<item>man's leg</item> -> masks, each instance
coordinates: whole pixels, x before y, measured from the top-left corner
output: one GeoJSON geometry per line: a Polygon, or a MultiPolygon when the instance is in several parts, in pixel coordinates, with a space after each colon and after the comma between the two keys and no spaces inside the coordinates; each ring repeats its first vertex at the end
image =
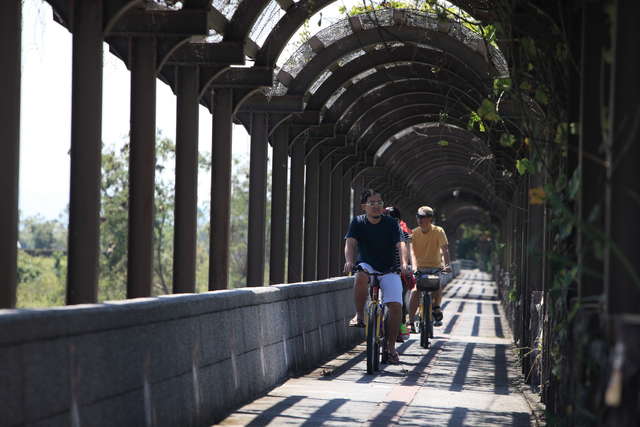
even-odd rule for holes
{"type": "Polygon", "coordinates": [[[443,292],[441,286],[437,291],[432,292],[433,300],[433,304],[434,310],[433,308],[434,318],[434,326],[441,326],[442,322],[443,316],[441,308],[440,309],[443,292]]]}
{"type": "Polygon", "coordinates": [[[402,310],[401,303],[397,302],[391,302],[386,304],[387,309],[386,328],[386,348],[389,353],[395,354],[395,343],[399,332],[402,310]]]}
{"type": "Polygon", "coordinates": [[[419,293],[415,287],[411,290],[411,294],[409,306],[409,322],[412,323],[415,317],[419,304],[419,299],[420,291],[419,293]]]}
{"type": "Polygon", "coordinates": [[[368,294],[368,275],[363,272],[357,272],[355,276],[354,287],[354,300],[356,312],[356,318],[358,322],[364,322],[364,309],[366,302],[368,294]]]}

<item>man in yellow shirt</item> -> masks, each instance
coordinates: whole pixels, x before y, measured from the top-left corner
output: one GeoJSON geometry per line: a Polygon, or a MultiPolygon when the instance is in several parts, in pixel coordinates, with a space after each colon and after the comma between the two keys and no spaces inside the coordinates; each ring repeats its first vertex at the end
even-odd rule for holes
{"type": "MultiPolygon", "coordinates": [[[[443,228],[432,224],[434,214],[432,208],[428,206],[423,206],[418,209],[416,216],[417,220],[419,226],[412,230],[411,241],[412,249],[411,253],[412,267],[414,271],[421,270],[435,270],[442,269],[449,272],[450,258],[448,248],[448,241],[443,228]]],[[[443,316],[440,306],[442,298],[442,289],[433,292],[434,302],[433,311],[434,321],[434,326],[441,326],[443,316]]],[[[411,294],[409,312],[412,326],[419,302],[419,292],[414,288],[411,294]]]]}

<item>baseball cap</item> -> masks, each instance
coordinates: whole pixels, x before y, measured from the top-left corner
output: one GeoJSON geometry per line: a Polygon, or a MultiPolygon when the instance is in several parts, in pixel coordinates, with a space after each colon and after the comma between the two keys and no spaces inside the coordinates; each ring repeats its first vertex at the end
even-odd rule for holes
{"type": "Polygon", "coordinates": [[[422,217],[432,217],[433,215],[433,210],[431,207],[427,206],[422,206],[418,208],[416,215],[422,217]]]}

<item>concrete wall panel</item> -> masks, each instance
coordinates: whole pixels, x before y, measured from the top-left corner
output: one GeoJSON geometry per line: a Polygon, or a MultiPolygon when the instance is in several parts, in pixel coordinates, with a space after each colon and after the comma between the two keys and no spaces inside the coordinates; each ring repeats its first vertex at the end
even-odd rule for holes
{"type": "Polygon", "coordinates": [[[315,368],[323,361],[363,340],[362,331],[344,327],[352,313],[352,278],[342,278],[318,282],[178,295],[42,310],[0,310],[0,424],[9,426],[26,425],[73,425],[76,421],[98,426],[107,425],[205,425],[213,423],[235,408],[251,400],[291,375],[315,368]]]}

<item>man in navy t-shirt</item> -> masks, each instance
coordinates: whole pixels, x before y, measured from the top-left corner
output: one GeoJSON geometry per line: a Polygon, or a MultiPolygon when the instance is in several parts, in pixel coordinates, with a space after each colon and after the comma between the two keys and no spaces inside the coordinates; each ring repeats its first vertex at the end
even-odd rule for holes
{"type": "MultiPolygon", "coordinates": [[[[379,193],[371,189],[364,191],[361,198],[361,206],[365,214],[353,218],[346,235],[344,272],[349,274],[357,264],[367,272],[388,273],[380,277],[380,286],[382,290],[382,299],[387,308],[386,360],[390,363],[399,363],[398,355],[394,348],[400,324],[402,309],[402,286],[400,276],[392,271],[397,268],[396,261],[396,247],[400,253],[401,271],[408,273],[406,248],[401,238],[401,231],[396,220],[382,214],[384,209],[384,204],[379,193]]],[[[354,284],[354,295],[356,314],[348,326],[364,327],[364,308],[368,293],[368,275],[364,272],[360,271],[356,273],[354,284]]]]}

